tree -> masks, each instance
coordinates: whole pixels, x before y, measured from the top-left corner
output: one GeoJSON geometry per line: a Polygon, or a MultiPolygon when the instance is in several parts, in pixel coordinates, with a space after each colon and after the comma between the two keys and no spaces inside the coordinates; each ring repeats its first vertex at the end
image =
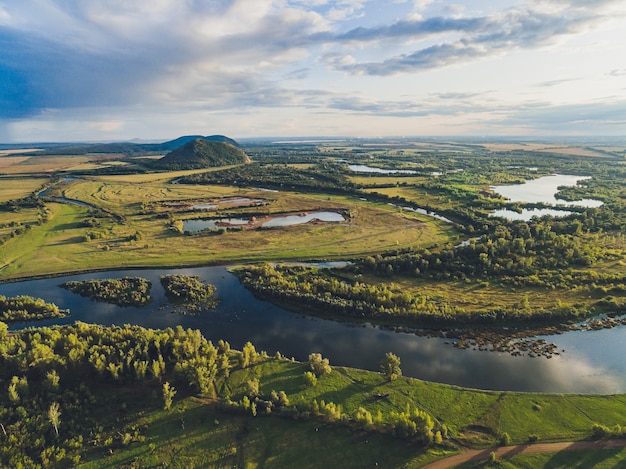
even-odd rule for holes
{"type": "Polygon", "coordinates": [[[317,382],[317,378],[315,374],[314,373],[310,371],[306,371],[305,373],[304,371],[304,380],[306,385],[310,387],[312,387],[316,386],[317,382]]]}
{"type": "Polygon", "coordinates": [[[259,380],[255,377],[246,382],[247,392],[248,390],[248,395],[251,397],[255,397],[259,395],[259,380]]]}
{"type": "Polygon", "coordinates": [[[328,358],[322,358],[322,355],[319,353],[311,353],[309,356],[309,364],[311,369],[318,377],[330,373],[332,369],[329,362],[328,358]]]}
{"type": "Polygon", "coordinates": [[[250,342],[246,342],[243,348],[241,356],[241,363],[242,369],[256,362],[257,354],[254,345],[250,342]]]}
{"type": "Polygon", "coordinates": [[[394,354],[389,351],[385,356],[380,365],[381,373],[385,376],[388,381],[392,381],[402,376],[402,372],[400,366],[400,358],[394,354]]]}
{"type": "Polygon", "coordinates": [[[48,418],[55,430],[56,435],[58,436],[59,432],[58,428],[60,423],[60,419],[61,413],[59,409],[59,405],[57,402],[53,402],[50,406],[48,412],[48,418]]]}
{"type": "Polygon", "coordinates": [[[56,370],[52,370],[46,374],[46,383],[49,388],[53,390],[58,390],[59,386],[60,378],[56,370]]]}
{"type": "Polygon", "coordinates": [[[176,394],[176,391],[174,387],[169,384],[169,382],[165,382],[163,385],[163,389],[164,409],[168,412],[171,408],[172,404],[174,395],[176,394]]]}

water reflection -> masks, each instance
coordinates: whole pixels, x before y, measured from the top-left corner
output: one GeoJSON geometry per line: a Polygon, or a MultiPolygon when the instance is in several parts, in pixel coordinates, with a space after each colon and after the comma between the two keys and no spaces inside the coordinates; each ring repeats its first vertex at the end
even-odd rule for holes
{"type": "Polygon", "coordinates": [[[518,220],[529,221],[534,217],[552,216],[553,217],[565,217],[575,213],[567,210],[549,209],[522,209],[521,212],[505,209],[498,209],[491,213],[490,216],[495,217],[502,217],[512,221],[518,220]]]}
{"type": "Polygon", "coordinates": [[[527,181],[522,184],[517,184],[505,186],[491,186],[492,190],[497,193],[513,202],[538,203],[544,203],[553,205],[576,206],[592,208],[601,206],[603,202],[598,200],[588,199],[584,199],[570,202],[555,198],[559,186],[576,186],[579,181],[585,180],[590,178],[590,176],[556,175],[550,175],[527,181]]]}
{"type": "Polygon", "coordinates": [[[336,212],[315,212],[310,214],[298,215],[292,215],[280,217],[276,217],[262,224],[263,227],[281,227],[307,223],[310,221],[317,220],[325,222],[342,222],[346,220],[342,215],[336,212]]]}
{"type": "MultiPolygon", "coordinates": [[[[575,331],[547,338],[566,352],[552,359],[515,357],[502,353],[455,349],[442,338],[430,338],[368,326],[354,326],[288,312],[267,302],[258,300],[240,284],[239,280],[223,267],[113,271],[0,285],[0,294],[8,296],[27,294],[43,298],[71,311],[70,317],[39,322],[38,325],[67,324],[77,320],[108,325],[136,324],[153,328],[173,327],[179,324],[186,328],[198,328],[210,340],[226,339],[235,348],[241,348],[246,341],[251,340],[258,350],[266,350],[270,355],[278,351],[289,357],[304,361],[311,352],[320,352],[334,364],[350,366],[378,371],[378,365],[386,352],[392,352],[401,357],[403,374],[421,379],[483,389],[525,391],[599,393],[626,392],[626,363],[620,358],[626,354],[626,342],[622,339],[626,328],[584,332],[575,331]],[[122,307],[94,302],[57,287],[61,283],[70,280],[82,280],[94,278],[119,278],[126,276],[140,276],[152,281],[152,303],[144,307],[122,307]],[[216,285],[221,302],[215,310],[202,312],[195,316],[177,314],[166,301],[158,276],[169,273],[180,273],[199,276],[216,285]]],[[[15,324],[12,329],[35,324],[15,324]]]]}
{"type": "Polygon", "coordinates": [[[418,172],[414,170],[389,169],[385,169],[367,166],[368,165],[353,164],[349,164],[348,167],[351,171],[356,172],[366,173],[389,174],[418,174],[418,172]]]}

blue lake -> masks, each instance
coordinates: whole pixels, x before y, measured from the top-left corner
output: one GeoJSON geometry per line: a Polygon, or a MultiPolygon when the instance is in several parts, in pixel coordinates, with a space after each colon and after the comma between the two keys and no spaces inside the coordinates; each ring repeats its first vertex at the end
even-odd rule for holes
{"type": "MultiPolygon", "coordinates": [[[[604,203],[600,200],[584,199],[574,201],[566,201],[555,197],[560,186],[576,186],[579,182],[590,178],[586,176],[564,175],[550,175],[527,181],[523,184],[518,184],[503,186],[491,186],[492,190],[512,202],[533,203],[545,203],[553,206],[574,207],[572,206],[590,208],[599,207],[604,203]]],[[[539,217],[547,215],[558,217],[564,217],[570,215],[572,211],[553,209],[522,209],[521,213],[510,210],[502,209],[492,213],[492,216],[498,216],[513,220],[529,220],[535,216],[539,217]]]]}

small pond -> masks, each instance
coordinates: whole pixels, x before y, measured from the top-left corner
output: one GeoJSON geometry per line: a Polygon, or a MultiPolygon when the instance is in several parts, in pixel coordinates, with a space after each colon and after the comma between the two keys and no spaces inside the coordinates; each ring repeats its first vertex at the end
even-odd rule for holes
{"type": "Polygon", "coordinates": [[[199,203],[201,204],[196,204],[192,205],[191,209],[194,210],[214,210],[218,208],[218,205],[213,203],[199,203]]]}
{"type": "MultiPolygon", "coordinates": [[[[314,220],[318,220],[324,222],[342,222],[346,220],[342,215],[336,212],[323,211],[305,214],[281,216],[273,217],[259,225],[266,228],[275,227],[283,227],[307,223],[314,220]]],[[[247,225],[253,221],[247,218],[223,218],[219,219],[192,219],[183,221],[183,231],[193,232],[197,232],[208,229],[215,230],[221,227],[247,225]]]]}
{"type": "Polygon", "coordinates": [[[336,212],[327,212],[324,211],[320,212],[316,212],[300,215],[292,215],[273,218],[261,224],[262,227],[280,227],[289,226],[307,223],[314,220],[318,220],[324,222],[342,222],[346,220],[342,215],[336,212]]]}
{"type": "Polygon", "coordinates": [[[348,164],[348,168],[353,172],[368,173],[391,174],[418,174],[418,172],[413,170],[388,169],[377,168],[365,165],[348,164]]]}
{"type": "Polygon", "coordinates": [[[235,226],[247,225],[250,221],[249,219],[237,218],[222,218],[220,219],[192,219],[183,221],[183,231],[188,232],[199,232],[207,229],[212,230],[216,230],[219,228],[218,224],[225,224],[235,226]]]}
{"type": "MultiPolygon", "coordinates": [[[[72,323],[77,320],[106,325],[135,324],[151,328],[182,327],[198,329],[210,340],[227,339],[234,348],[240,349],[247,340],[252,341],[258,350],[264,350],[271,354],[277,351],[300,360],[306,360],[309,353],[320,352],[335,365],[345,365],[377,371],[382,357],[389,351],[401,357],[403,374],[427,380],[483,389],[550,392],[611,393],[626,392],[626,327],[595,331],[573,331],[545,338],[557,344],[561,354],[550,359],[524,356],[514,357],[505,353],[458,349],[451,346],[446,339],[426,337],[369,326],[357,326],[295,314],[256,298],[224,267],[204,267],[200,268],[175,269],[122,270],[27,281],[0,285],[0,295],[11,296],[25,294],[40,297],[72,311],[68,318],[37,322],[41,325],[72,323]],[[153,303],[144,307],[121,307],[91,301],[57,286],[68,280],[119,278],[126,276],[140,276],[152,281],[153,303]],[[215,310],[201,312],[197,315],[179,315],[166,301],[158,276],[169,273],[198,275],[216,286],[221,302],[215,310]]],[[[11,329],[35,325],[22,323],[13,325],[11,329]]]]}

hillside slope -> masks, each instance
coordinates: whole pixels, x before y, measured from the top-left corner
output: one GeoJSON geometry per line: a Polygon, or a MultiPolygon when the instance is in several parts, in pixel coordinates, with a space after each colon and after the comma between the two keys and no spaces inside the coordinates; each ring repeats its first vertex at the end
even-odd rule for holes
{"type": "Polygon", "coordinates": [[[251,162],[249,157],[240,149],[230,144],[222,142],[208,141],[201,138],[197,138],[174,150],[155,162],[154,166],[159,169],[173,170],[188,169],[196,169],[208,167],[215,167],[247,163],[251,162]]]}

